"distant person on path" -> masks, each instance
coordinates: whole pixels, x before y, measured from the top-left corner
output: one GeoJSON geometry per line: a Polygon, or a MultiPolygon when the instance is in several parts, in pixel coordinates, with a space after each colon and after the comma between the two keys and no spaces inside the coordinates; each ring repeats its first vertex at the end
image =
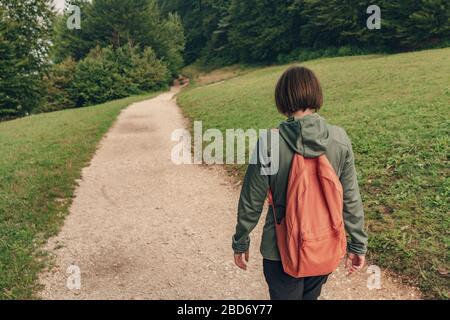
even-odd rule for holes
{"type": "MultiPolygon", "coordinates": [[[[315,300],[320,296],[323,285],[342,259],[346,254],[346,268],[349,274],[361,270],[364,265],[367,248],[367,236],[364,230],[364,212],[358,185],[351,142],[345,131],[341,128],[330,124],[317,113],[323,105],[322,89],[318,79],[312,71],[303,67],[291,67],[281,76],[276,87],[275,98],[278,111],[288,117],[275,131],[278,135],[278,157],[271,157],[271,161],[278,161],[278,172],[273,175],[263,175],[261,161],[249,165],[243,184],[238,209],[236,232],[232,240],[235,265],[246,271],[249,258],[250,234],[259,221],[267,196],[270,204],[265,224],[260,250],[263,257],[264,275],[268,285],[271,300],[315,300]]],[[[255,153],[264,145],[274,145],[268,142],[262,143],[262,136],[255,153]]]]}

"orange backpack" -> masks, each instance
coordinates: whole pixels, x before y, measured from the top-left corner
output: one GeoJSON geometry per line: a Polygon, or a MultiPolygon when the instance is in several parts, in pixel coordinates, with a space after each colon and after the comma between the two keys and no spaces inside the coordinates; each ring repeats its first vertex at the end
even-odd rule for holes
{"type": "Polygon", "coordinates": [[[343,188],[333,168],[325,155],[315,158],[305,158],[301,155],[296,153],[293,158],[288,183],[285,218],[278,224],[271,190],[269,190],[269,202],[273,207],[278,248],[280,253],[284,271],[288,274],[296,278],[325,275],[335,271],[346,252],[346,237],[343,220],[343,188]]]}

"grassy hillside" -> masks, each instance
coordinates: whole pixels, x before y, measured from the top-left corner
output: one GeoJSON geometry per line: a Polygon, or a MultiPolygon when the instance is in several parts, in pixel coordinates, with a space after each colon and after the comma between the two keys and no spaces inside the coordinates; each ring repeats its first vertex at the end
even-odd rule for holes
{"type": "MultiPolygon", "coordinates": [[[[324,88],[325,104],[321,114],[334,124],[344,127],[352,138],[367,219],[366,225],[370,235],[370,258],[373,263],[393,270],[404,276],[406,280],[418,285],[428,297],[448,297],[449,287],[448,273],[449,269],[449,198],[450,184],[448,160],[449,152],[450,104],[450,48],[387,56],[365,56],[317,60],[304,63],[318,73],[324,88]]],[[[274,103],[274,87],[278,78],[287,66],[276,66],[257,70],[212,86],[195,86],[183,92],[179,97],[179,101],[186,115],[195,120],[202,120],[205,129],[210,128],[270,128],[275,126],[284,118],[277,113],[274,103]]]]}
{"type": "Polygon", "coordinates": [[[121,110],[133,102],[149,98],[152,94],[124,99],[96,106],[38,115],[12,121],[0,123],[0,299],[33,298],[37,285],[37,274],[45,266],[45,260],[39,248],[47,238],[55,234],[61,225],[70,205],[76,181],[80,176],[81,170],[91,158],[99,141],[109,128],[121,110]]]}

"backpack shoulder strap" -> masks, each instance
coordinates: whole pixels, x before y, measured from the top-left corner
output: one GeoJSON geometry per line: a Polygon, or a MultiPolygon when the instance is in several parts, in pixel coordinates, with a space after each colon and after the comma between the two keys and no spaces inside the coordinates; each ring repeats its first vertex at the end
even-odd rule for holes
{"type": "Polygon", "coordinates": [[[343,188],[331,164],[325,155],[322,155],[318,160],[318,171],[319,179],[324,196],[331,215],[331,218],[334,228],[339,228],[342,223],[343,201],[343,188]]]}

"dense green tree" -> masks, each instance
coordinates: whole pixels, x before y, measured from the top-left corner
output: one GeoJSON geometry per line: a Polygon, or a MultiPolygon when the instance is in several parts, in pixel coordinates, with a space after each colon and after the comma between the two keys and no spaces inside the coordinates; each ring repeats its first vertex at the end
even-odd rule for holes
{"type": "Polygon", "coordinates": [[[303,46],[317,48],[317,47],[338,46],[355,46],[363,42],[363,35],[369,31],[366,25],[366,20],[368,16],[366,12],[368,5],[366,1],[350,0],[331,0],[327,1],[313,0],[304,0],[301,5],[302,7],[301,14],[303,21],[299,31],[302,38],[301,43],[303,46]]]}
{"type": "Polygon", "coordinates": [[[258,0],[248,1],[232,0],[229,9],[230,28],[229,37],[230,44],[237,52],[241,60],[245,62],[255,62],[273,61],[279,53],[288,51],[293,49],[293,44],[298,36],[295,32],[294,27],[297,17],[295,10],[291,10],[291,6],[294,4],[294,0],[258,0]]]}
{"type": "Polygon", "coordinates": [[[55,38],[55,56],[58,62],[70,56],[78,60],[86,56],[89,51],[97,46],[102,47],[112,46],[114,50],[129,43],[142,49],[150,47],[156,52],[157,56],[164,59],[172,73],[176,74],[183,63],[182,54],[184,47],[184,31],[180,20],[176,14],[165,16],[161,14],[156,0],[93,0],[91,4],[88,0],[72,0],[71,4],[80,5],[82,14],[82,21],[81,30],[68,30],[65,24],[68,16],[67,12],[59,22],[55,38]]]}
{"type": "Polygon", "coordinates": [[[163,59],[166,62],[169,69],[173,76],[177,76],[184,63],[182,52],[185,50],[185,43],[184,30],[179,16],[173,13],[169,13],[166,19],[161,22],[161,28],[158,35],[159,45],[155,46],[155,50],[163,59]]]}
{"type": "Polygon", "coordinates": [[[130,42],[146,46],[150,45],[155,47],[159,45],[158,41],[159,25],[161,19],[157,4],[151,0],[94,0],[88,9],[84,23],[90,40],[100,47],[105,47],[110,45],[114,48],[118,48],[130,42]]]}
{"type": "Polygon", "coordinates": [[[76,67],[76,62],[71,58],[67,58],[67,59],[58,64],[54,65],[51,69],[48,75],[44,78],[44,82],[46,89],[45,103],[35,111],[39,112],[48,112],[61,110],[74,107],[75,103],[70,96],[69,90],[72,83],[76,67]]]}
{"type": "Polygon", "coordinates": [[[145,92],[162,88],[167,85],[170,78],[170,75],[165,65],[157,57],[154,51],[150,48],[145,48],[141,55],[133,55],[131,58],[133,67],[127,71],[127,75],[137,86],[140,91],[145,92]]]}
{"type": "Polygon", "coordinates": [[[384,1],[383,22],[384,26],[390,30],[385,40],[391,47],[403,49],[410,49],[423,48],[431,45],[435,45],[450,40],[450,2],[446,0],[405,0],[396,2],[384,1]]]}
{"type": "Polygon", "coordinates": [[[87,33],[87,29],[84,23],[87,18],[87,14],[90,10],[91,2],[90,0],[66,0],[66,9],[71,5],[75,5],[80,8],[81,16],[81,29],[77,29],[69,30],[67,27],[67,20],[72,13],[65,10],[63,15],[58,15],[55,19],[54,37],[53,60],[58,63],[68,58],[72,58],[78,61],[88,54],[92,46],[89,35],[87,33]]]}
{"type": "Polygon", "coordinates": [[[158,0],[162,10],[165,13],[175,12],[179,14],[186,34],[186,49],[184,53],[184,59],[188,64],[193,62],[202,55],[210,59],[216,58],[221,56],[224,42],[227,38],[225,33],[227,24],[221,23],[223,18],[227,16],[230,0],[193,0],[189,1],[179,0],[158,0]]]}
{"type": "Polygon", "coordinates": [[[188,64],[194,62],[199,56],[201,51],[205,46],[207,41],[207,37],[204,33],[203,26],[203,18],[204,8],[203,4],[205,0],[192,0],[188,1],[182,0],[159,0],[162,12],[167,13],[175,12],[179,14],[181,18],[183,27],[186,35],[186,47],[184,53],[184,59],[188,64]]]}
{"type": "Polygon", "coordinates": [[[216,66],[214,65],[230,64],[236,62],[238,57],[236,52],[230,44],[229,46],[229,38],[231,27],[231,21],[229,13],[229,7],[231,0],[204,0],[204,7],[203,22],[202,26],[204,35],[207,40],[204,48],[200,50],[200,54],[203,59],[202,64],[216,66]]]}
{"type": "Polygon", "coordinates": [[[414,49],[440,43],[449,38],[450,18],[450,6],[448,1],[442,0],[415,0],[393,1],[381,0],[376,3],[381,8],[381,29],[376,31],[367,29],[366,24],[368,16],[366,9],[371,3],[367,1],[351,0],[331,0],[327,1],[313,0],[300,0],[303,6],[301,13],[304,22],[300,29],[300,33],[303,37],[302,45],[312,47],[343,46],[357,46],[369,48],[383,47],[387,49],[414,49]]]}
{"type": "Polygon", "coordinates": [[[52,29],[53,11],[51,5],[51,0],[0,0],[0,53],[1,57],[0,64],[0,118],[14,117],[29,113],[35,108],[39,106],[42,100],[42,80],[48,69],[50,42],[52,29]]]}

